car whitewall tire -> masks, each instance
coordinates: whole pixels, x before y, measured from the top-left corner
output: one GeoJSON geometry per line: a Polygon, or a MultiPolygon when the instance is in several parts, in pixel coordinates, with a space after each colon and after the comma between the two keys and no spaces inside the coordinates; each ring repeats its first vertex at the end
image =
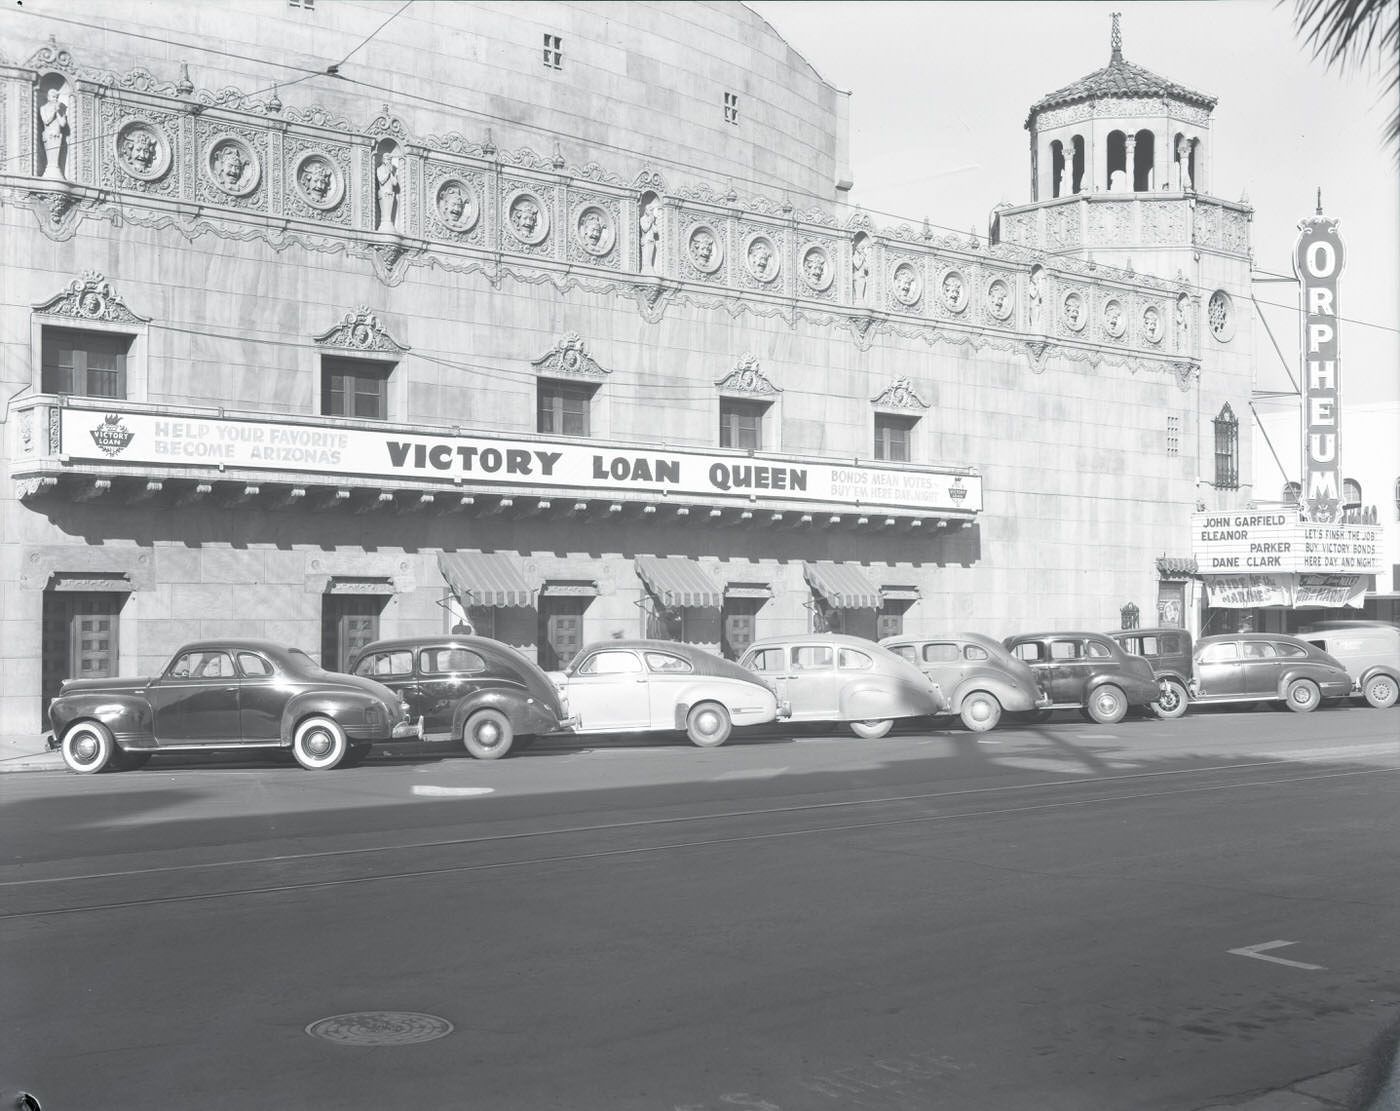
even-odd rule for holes
{"type": "Polygon", "coordinates": [[[488,760],[502,757],[511,749],[514,736],[511,724],[505,714],[493,709],[483,709],[472,714],[465,723],[463,729],[463,743],[469,754],[478,759],[488,760]]]}
{"type": "Polygon", "coordinates": [[[893,725],[893,721],[889,719],[884,720],[850,721],[849,727],[854,735],[863,739],[877,739],[883,737],[889,733],[893,725]]]}
{"type": "Polygon", "coordinates": [[[339,724],[329,717],[314,716],[299,723],[295,731],[292,746],[293,756],[302,767],[311,770],[328,770],[337,766],[347,754],[349,746],[345,733],[339,724]]]}
{"type": "Polygon", "coordinates": [[[731,718],[725,707],[715,702],[702,702],[691,708],[686,719],[686,733],[691,742],[699,747],[719,747],[729,738],[732,728],[731,718]]]}
{"type": "Polygon", "coordinates": [[[1112,684],[1105,684],[1092,690],[1085,709],[1094,722],[1103,725],[1118,724],[1126,715],[1129,704],[1122,689],[1112,684]]]}
{"type": "Polygon", "coordinates": [[[61,753],[66,766],[72,771],[79,774],[93,774],[103,770],[112,760],[116,752],[116,746],[111,732],[99,722],[83,721],[73,725],[65,732],[61,745],[61,753]]]}

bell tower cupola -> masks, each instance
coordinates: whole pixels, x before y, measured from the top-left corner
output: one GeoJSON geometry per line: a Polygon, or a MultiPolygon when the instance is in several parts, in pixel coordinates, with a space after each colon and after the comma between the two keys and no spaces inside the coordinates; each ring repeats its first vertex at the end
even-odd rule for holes
{"type": "Polygon", "coordinates": [[[1209,191],[1209,123],[1217,99],[1172,82],[1124,58],[1119,13],[1113,13],[1109,65],[1042,98],[1031,107],[1025,126],[1031,137],[1033,202],[1093,193],[1201,193],[1209,191]]]}

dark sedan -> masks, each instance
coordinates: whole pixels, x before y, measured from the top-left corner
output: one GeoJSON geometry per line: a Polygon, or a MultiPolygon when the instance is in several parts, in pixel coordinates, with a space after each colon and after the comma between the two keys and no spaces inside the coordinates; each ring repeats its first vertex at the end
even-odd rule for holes
{"type": "Polygon", "coordinates": [[[1205,637],[1197,642],[1193,657],[1194,675],[1191,691],[1194,704],[1263,702],[1282,702],[1295,712],[1311,712],[1325,699],[1346,697],[1352,690],[1354,681],[1338,661],[1317,646],[1296,637],[1281,634],[1241,633],[1205,637]]]}
{"type": "Polygon", "coordinates": [[[366,679],[324,670],[301,650],[261,640],[226,639],[191,643],[178,650],[161,674],[153,678],[66,680],[48,709],[52,732],[47,744],[60,750],[67,767],[80,774],[140,767],[154,752],[196,752],[250,749],[289,749],[299,764],[310,770],[324,770],[361,760],[374,743],[421,736],[421,722],[410,721],[406,707],[385,686],[366,679]]]}
{"type": "Polygon", "coordinates": [[[376,641],[359,650],[351,660],[350,671],[385,684],[407,703],[413,716],[421,715],[427,738],[460,738],[469,754],[480,759],[496,759],[537,736],[566,729],[572,722],[553,682],[536,664],[510,646],[489,638],[466,635],[376,641]]]}
{"type": "Polygon", "coordinates": [[[1004,643],[1013,655],[1030,666],[1040,685],[1050,696],[1053,705],[1047,710],[1032,711],[1038,717],[1047,716],[1052,709],[1079,708],[1086,718],[1100,724],[1112,724],[1122,720],[1130,707],[1147,708],[1160,697],[1160,689],[1151,665],[1144,658],[1129,654],[1114,640],[1101,634],[1077,632],[1024,634],[1008,637],[1004,643]]]}

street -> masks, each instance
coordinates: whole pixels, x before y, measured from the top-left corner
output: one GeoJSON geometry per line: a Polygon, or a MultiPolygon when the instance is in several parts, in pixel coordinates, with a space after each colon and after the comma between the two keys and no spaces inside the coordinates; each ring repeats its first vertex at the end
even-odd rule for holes
{"type": "Polygon", "coordinates": [[[698,749],[677,738],[547,740],[499,762],[472,761],[458,746],[397,746],[356,768],[315,774],[286,763],[154,761],[143,771],[85,777],[47,771],[3,780],[0,923],[6,1015],[0,1041],[0,1092],[33,1091],[47,1111],[250,1107],[657,1111],[992,1108],[1002,1111],[1185,1111],[1355,1063],[1400,1003],[1400,823],[1398,713],[1350,705],[1301,715],[1264,709],[1095,726],[1070,717],[982,734],[912,725],[874,742],[816,729],[738,736],[719,749],[698,749]]]}

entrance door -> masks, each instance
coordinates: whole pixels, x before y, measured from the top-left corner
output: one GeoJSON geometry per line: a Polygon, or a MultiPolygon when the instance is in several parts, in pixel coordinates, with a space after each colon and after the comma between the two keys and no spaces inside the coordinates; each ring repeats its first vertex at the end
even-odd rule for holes
{"type": "Polygon", "coordinates": [[[540,665],[547,671],[561,671],[566,669],[582,646],[584,612],[590,599],[578,597],[558,597],[544,596],[539,601],[539,643],[540,665]]]}
{"type": "Polygon", "coordinates": [[[726,599],[721,612],[721,654],[727,659],[738,660],[755,637],[757,611],[763,603],[762,599],[736,599],[726,599]]]}
{"type": "Polygon", "coordinates": [[[347,670],[351,656],[359,649],[379,638],[379,619],[384,607],[385,595],[327,594],[322,597],[322,666],[328,671],[343,672],[347,670]]]}
{"type": "Polygon", "coordinates": [[[119,593],[51,592],[44,595],[43,611],[41,697],[41,714],[46,714],[49,702],[57,695],[59,686],[65,678],[104,678],[118,675],[118,614],[128,595],[119,593]]]}

